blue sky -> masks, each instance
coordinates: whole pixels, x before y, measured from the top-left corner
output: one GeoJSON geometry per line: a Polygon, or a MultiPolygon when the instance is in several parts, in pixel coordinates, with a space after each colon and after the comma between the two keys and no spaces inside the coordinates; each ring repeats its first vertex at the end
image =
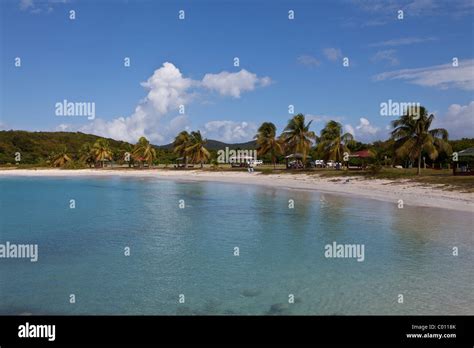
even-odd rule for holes
{"type": "Polygon", "coordinates": [[[453,138],[474,136],[474,2],[461,0],[348,1],[131,1],[9,1],[1,2],[1,91],[0,128],[7,129],[82,131],[135,142],[141,134],[158,144],[169,142],[181,129],[200,129],[208,138],[234,142],[249,141],[262,121],[273,121],[281,132],[290,116],[287,105],[294,105],[295,113],[303,113],[313,121],[312,129],[318,132],[329,119],[336,119],[359,140],[370,141],[388,138],[387,125],[396,117],[380,115],[380,103],[390,100],[400,102],[419,102],[436,115],[436,126],[446,127],[453,138]],[[95,119],[55,115],[55,103],[64,101],[95,103],[95,119]],[[124,67],[124,57],[131,57],[131,67],[124,67]],[[295,10],[295,19],[288,20],[288,10],[295,10]],[[185,20],[178,19],[179,10],[185,10],[185,20]],[[459,67],[452,67],[453,57],[459,58],[459,67]],[[21,57],[21,67],[15,67],[15,57],[21,57]],[[240,58],[240,67],[234,67],[234,57],[240,58]],[[349,67],[342,66],[344,57],[349,58],[349,67]],[[185,105],[185,114],[179,114],[179,105],[185,105]],[[72,21],[69,16],[72,9],[77,17],[72,21]],[[397,18],[399,9],[403,11],[403,20],[397,18]]]}

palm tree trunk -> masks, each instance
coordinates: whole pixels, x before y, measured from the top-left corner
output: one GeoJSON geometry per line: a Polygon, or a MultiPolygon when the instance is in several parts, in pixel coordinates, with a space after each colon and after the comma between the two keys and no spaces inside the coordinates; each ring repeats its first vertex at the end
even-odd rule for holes
{"type": "Polygon", "coordinates": [[[420,175],[421,171],[421,152],[418,158],[418,162],[417,175],[420,175]]]}

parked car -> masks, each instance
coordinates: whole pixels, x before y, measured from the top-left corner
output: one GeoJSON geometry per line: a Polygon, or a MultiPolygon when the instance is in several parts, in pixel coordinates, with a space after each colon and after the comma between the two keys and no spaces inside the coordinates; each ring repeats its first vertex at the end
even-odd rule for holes
{"type": "Polygon", "coordinates": [[[295,169],[302,169],[303,167],[303,165],[301,161],[297,160],[293,160],[288,163],[288,168],[295,169]]]}
{"type": "Polygon", "coordinates": [[[341,163],[340,162],[336,162],[332,160],[330,160],[326,162],[326,167],[331,168],[341,167],[341,163]]]}
{"type": "Polygon", "coordinates": [[[330,160],[326,162],[326,167],[331,168],[335,167],[335,163],[336,165],[335,161],[331,160],[330,160]]]}
{"type": "Polygon", "coordinates": [[[251,160],[249,164],[253,166],[255,166],[262,165],[263,163],[263,161],[261,160],[251,160]]]}
{"type": "Polygon", "coordinates": [[[323,168],[325,167],[325,163],[324,160],[315,160],[314,163],[315,167],[323,168]]]}

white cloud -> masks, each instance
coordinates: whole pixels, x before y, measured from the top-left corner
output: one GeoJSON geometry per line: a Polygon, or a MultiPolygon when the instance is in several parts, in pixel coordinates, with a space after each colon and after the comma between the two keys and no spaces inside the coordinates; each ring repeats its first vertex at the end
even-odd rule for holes
{"type": "Polygon", "coordinates": [[[470,11],[474,6],[471,0],[453,0],[449,1],[427,0],[352,0],[350,1],[363,11],[381,16],[382,16],[388,20],[394,20],[398,10],[403,10],[406,17],[415,16],[435,16],[439,15],[443,16],[450,15],[463,15],[471,13],[470,11]]]}
{"type": "Polygon", "coordinates": [[[266,86],[271,83],[271,79],[268,77],[258,77],[255,73],[251,73],[244,69],[243,69],[236,73],[231,73],[226,71],[216,74],[206,74],[202,81],[202,86],[206,88],[217,92],[225,96],[231,96],[239,99],[242,92],[254,90],[257,86],[266,86]]]}
{"type": "Polygon", "coordinates": [[[320,65],[321,63],[319,60],[314,57],[310,55],[302,55],[297,58],[298,63],[310,67],[316,67],[320,65]]]}
{"type": "Polygon", "coordinates": [[[437,17],[435,16],[458,18],[467,15],[472,15],[474,7],[474,2],[471,0],[453,0],[449,1],[429,0],[350,0],[357,8],[364,12],[369,13],[371,17],[364,15],[355,16],[362,26],[367,26],[382,25],[397,22],[397,10],[404,10],[404,18],[424,16],[424,18],[429,17],[437,17]]]}
{"type": "Polygon", "coordinates": [[[400,63],[395,55],[396,51],[397,50],[391,49],[388,50],[386,50],[378,51],[371,59],[372,62],[381,62],[386,61],[392,66],[397,65],[400,63]]]}
{"type": "Polygon", "coordinates": [[[20,0],[20,9],[22,10],[26,10],[30,8],[33,8],[34,6],[33,0],[20,0]]]}
{"type": "Polygon", "coordinates": [[[369,47],[382,47],[395,46],[408,45],[436,40],[436,38],[432,37],[423,38],[415,37],[405,37],[407,38],[403,38],[388,40],[384,41],[370,44],[369,47]]]}
{"type": "Polygon", "coordinates": [[[137,108],[136,113],[142,112],[142,111],[146,112],[148,107],[160,114],[164,114],[168,112],[172,109],[177,109],[181,105],[185,105],[191,98],[187,91],[196,83],[193,80],[183,77],[179,69],[175,67],[172,63],[165,62],[161,68],[157,69],[147,81],[141,83],[141,85],[149,91],[145,101],[140,104],[137,108]]]}
{"type": "Polygon", "coordinates": [[[342,116],[318,115],[308,114],[307,114],[305,116],[306,121],[313,121],[312,125],[317,125],[315,124],[320,123],[319,127],[323,128],[327,122],[333,120],[337,122],[341,122],[346,118],[342,116]]]}
{"type": "Polygon", "coordinates": [[[370,124],[370,121],[366,118],[362,117],[359,120],[359,124],[355,128],[351,125],[347,123],[344,127],[346,132],[351,133],[357,141],[366,142],[371,142],[383,138],[384,136],[383,132],[381,132],[380,128],[374,126],[370,124]]]}
{"type": "Polygon", "coordinates": [[[43,0],[39,1],[31,0],[20,0],[19,3],[19,7],[21,11],[27,11],[32,14],[49,13],[53,11],[53,6],[54,6],[61,3],[63,4],[68,2],[68,0],[43,0]]]}
{"type": "Polygon", "coordinates": [[[324,47],[323,52],[327,59],[331,61],[335,61],[341,57],[342,57],[342,53],[340,49],[334,48],[325,48],[324,47]]]}
{"type": "Polygon", "coordinates": [[[397,8],[397,7],[394,0],[388,0],[381,2],[383,1],[377,0],[350,0],[351,4],[352,3],[364,11],[373,13],[380,12],[387,12],[397,8]]]}
{"type": "Polygon", "coordinates": [[[379,74],[373,77],[374,81],[391,80],[404,80],[417,85],[429,87],[436,87],[441,89],[456,88],[467,90],[474,90],[474,76],[473,72],[474,66],[474,59],[460,61],[458,67],[453,67],[452,63],[422,68],[408,69],[403,69],[379,74]]]}
{"type": "Polygon", "coordinates": [[[345,118],[344,116],[328,115],[321,115],[305,114],[305,118],[306,122],[312,121],[311,127],[312,128],[310,129],[315,131],[317,135],[319,135],[321,130],[322,130],[329,121],[335,121],[342,124],[345,118]]]}
{"type": "Polygon", "coordinates": [[[166,127],[166,134],[170,134],[173,136],[177,135],[180,132],[184,130],[189,131],[190,131],[189,122],[188,117],[185,115],[180,115],[175,117],[170,120],[166,127]]]}
{"type": "Polygon", "coordinates": [[[344,128],[345,132],[347,132],[351,134],[355,137],[355,133],[354,126],[353,128],[350,124],[346,124],[345,126],[344,124],[344,128]]]}
{"type": "Polygon", "coordinates": [[[363,117],[359,119],[360,122],[358,126],[356,126],[358,133],[371,135],[375,135],[379,130],[380,129],[371,125],[369,120],[363,117]]]}
{"type": "Polygon", "coordinates": [[[243,142],[250,141],[255,135],[257,131],[257,127],[254,123],[240,122],[231,121],[225,120],[220,121],[210,121],[205,124],[203,134],[208,138],[219,140],[224,142],[233,143],[243,142]]]}
{"type": "Polygon", "coordinates": [[[320,115],[316,115],[306,114],[306,121],[313,120],[312,129],[319,129],[318,134],[321,129],[325,126],[327,122],[333,120],[342,124],[343,126],[344,132],[348,132],[352,134],[357,141],[368,142],[372,142],[376,140],[383,139],[387,137],[387,132],[382,130],[378,127],[372,125],[368,119],[363,117],[359,118],[359,124],[355,126],[344,122],[349,117],[339,116],[320,115]]]}
{"type": "Polygon", "coordinates": [[[405,6],[404,11],[408,13],[410,15],[417,16],[422,15],[425,13],[430,13],[437,9],[438,9],[438,3],[432,0],[413,0],[405,6]]]}
{"type": "MultiPolygon", "coordinates": [[[[146,97],[138,103],[133,114],[127,117],[118,117],[112,120],[97,118],[92,122],[82,126],[62,124],[55,129],[65,131],[79,131],[126,141],[133,143],[137,141],[139,137],[145,136],[152,142],[160,144],[169,142],[178,133],[183,130],[189,130],[190,122],[187,116],[178,114],[180,105],[186,106],[194,99],[197,90],[205,88],[219,91],[222,95],[228,95],[238,98],[242,92],[253,90],[257,85],[266,87],[270,82],[270,78],[260,78],[256,75],[245,70],[235,73],[206,74],[202,81],[192,79],[184,77],[180,70],[171,63],[165,62],[162,66],[154,71],[153,75],[140,84],[148,91],[146,97]]],[[[229,139],[233,137],[227,133],[232,130],[235,134],[234,139],[246,138],[246,132],[254,131],[249,124],[243,123],[239,125],[222,124],[210,123],[209,130],[218,133],[222,133],[224,138],[229,139]]],[[[218,122],[229,122],[227,121],[214,121],[218,122]]]]}
{"type": "Polygon", "coordinates": [[[444,128],[448,130],[449,135],[449,139],[457,139],[465,137],[472,138],[474,134],[474,101],[472,101],[467,105],[453,104],[449,106],[447,111],[444,115],[439,117],[436,115],[434,122],[433,120],[432,128],[444,128]]]}
{"type": "Polygon", "coordinates": [[[387,22],[385,20],[375,19],[371,19],[373,20],[368,20],[363,23],[362,26],[363,27],[372,27],[385,25],[387,22]]]}
{"type": "Polygon", "coordinates": [[[178,123],[184,126],[186,119],[181,116],[173,118],[166,117],[164,116],[173,111],[177,113],[180,105],[184,105],[192,99],[191,87],[195,85],[194,81],[188,78],[184,78],[180,70],[171,63],[165,62],[162,67],[156,69],[151,77],[141,84],[148,92],[147,96],[137,105],[133,114],[128,117],[119,117],[109,121],[97,118],[92,122],[79,128],[80,132],[90,133],[131,142],[136,142],[139,137],[146,136],[150,141],[161,143],[167,141],[173,135],[168,132],[176,129],[172,125],[178,123]]]}

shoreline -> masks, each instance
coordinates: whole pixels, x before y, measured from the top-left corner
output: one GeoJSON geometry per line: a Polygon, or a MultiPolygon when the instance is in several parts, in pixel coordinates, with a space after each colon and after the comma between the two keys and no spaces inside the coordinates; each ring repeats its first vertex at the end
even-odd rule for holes
{"type": "Polygon", "coordinates": [[[398,204],[398,200],[402,199],[405,206],[412,206],[429,207],[468,212],[474,212],[474,193],[462,193],[454,191],[447,191],[437,188],[433,185],[427,186],[407,181],[409,180],[365,179],[360,177],[342,178],[323,178],[317,175],[297,174],[268,174],[241,172],[211,172],[196,170],[181,171],[161,169],[141,170],[79,169],[72,170],[56,169],[9,169],[0,171],[0,177],[18,177],[22,176],[35,177],[85,177],[89,176],[102,177],[112,176],[150,178],[180,181],[211,182],[267,186],[284,189],[314,191],[324,193],[372,199],[398,204]]]}

